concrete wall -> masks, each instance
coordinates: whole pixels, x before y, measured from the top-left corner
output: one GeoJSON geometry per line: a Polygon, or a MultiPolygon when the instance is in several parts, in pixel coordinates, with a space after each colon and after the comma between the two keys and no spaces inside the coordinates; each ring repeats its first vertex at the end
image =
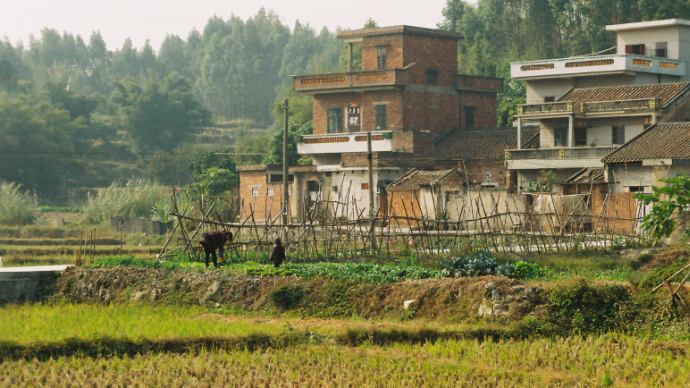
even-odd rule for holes
{"type": "Polygon", "coordinates": [[[41,272],[0,272],[0,305],[7,303],[20,303],[36,299],[38,294],[54,283],[58,276],[56,272],[52,271],[43,271],[41,272]]]}

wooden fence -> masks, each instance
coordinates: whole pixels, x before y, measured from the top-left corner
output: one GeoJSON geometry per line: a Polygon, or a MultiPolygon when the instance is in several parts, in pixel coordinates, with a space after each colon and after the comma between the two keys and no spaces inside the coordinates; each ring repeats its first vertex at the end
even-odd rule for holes
{"type": "MultiPolygon", "coordinates": [[[[646,213],[646,208],[628,193],[607,194],[597,199],[588,194],[565,196],[546,193],[518,195],[509,195],[504,192],[474,191],[451,197],[443,206],[446,210],[453,209],[454,218],[448,216],[449,212],[433,212],[440,215],[432,218],[420,210],[440,204],[422,204],[416,196],[402,206],[402,214],[396,212],[393,206],[377,211],[378,217],[367,217],[368,210],[358,205],[356,200],[346,204],[331,200],[317,201],[306,212],[303,220],[282,225],[282,209],[277,215],[270,214],[263,223],[255,220],[253,207],[239,200],[228,221],[222,219],[214,209],[215,204],[187,204],[186,209],[180,209],[173,197],[176,219],[175,230],[179,231],[184,242],[184,250],[191,255],[198,255],[198,237],[204,230],[225,229],[233,231],[234,237],[229,251],[239,259],[248,260],[270,253],[274,238],[282,237],[293,262],[317,258],[345,258],[367,255],[398,257],[413,255],[434,255],[451,256],[480,251],[505,252],[533,252],[554,251],[571,252],[587,249],[605,250],[626,246],[648,244],[648,237],[638,229],[639,223],[646,213]],[[332,217],[342,212],[341,206],[348,206],[360,215],[354,220],[332,217]]],[[[167,242],[161,256],[166,254],[167,242]]]]}

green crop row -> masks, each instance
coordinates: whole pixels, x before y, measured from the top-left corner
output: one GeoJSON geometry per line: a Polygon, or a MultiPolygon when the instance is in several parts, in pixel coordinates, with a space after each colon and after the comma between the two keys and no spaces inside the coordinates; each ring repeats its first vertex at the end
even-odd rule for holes
{"type": "Polygon", "coordinates": [[[76,207],[71,207],[49,206],[42,206],[38,208],[40,212],[63,212],[68,213],[66,212],[77,213],[83,213],[83,209],[76,207]]]}

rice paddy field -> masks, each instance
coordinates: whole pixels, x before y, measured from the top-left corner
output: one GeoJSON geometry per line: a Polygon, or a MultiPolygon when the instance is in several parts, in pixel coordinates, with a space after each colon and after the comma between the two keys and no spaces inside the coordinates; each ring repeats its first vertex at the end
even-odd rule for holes
{"type": "Polygon", "coordinates": [[[56,306],[26,305],[0,308],[0,387],[110,387],[135,386],[204,387],[209,386],[246,387],[513,387],[624,387],[690,387],[690,361],[687,357],[688,340],[671,336],[657,338],[619,333],[584,336],[521,339],[480,337],[476,327],[423,322],[403,323],[379,321],[306,319],[299,317],[243,315],[227,310],[196,307],[102,306],[65,304],[56,306]]]}

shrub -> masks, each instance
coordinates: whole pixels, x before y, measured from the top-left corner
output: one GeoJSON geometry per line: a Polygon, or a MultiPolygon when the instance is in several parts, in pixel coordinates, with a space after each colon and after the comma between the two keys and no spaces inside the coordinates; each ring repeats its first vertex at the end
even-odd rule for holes
{"type": "Polygon", "coordinates": [[[124,185],[114,183],[109,187],[100,191],[94,196],[89,195],[87,204],[84,210],[84,221],[91,223],[100,223],[105,221],[112,217],[134,217],[150,219],[153,214],[159,214],[153,212],[165,207],[164,204],[169,202],[169,195],[165,193],[162,186],[156,182],[138,179],[130,181],[124,185]]]}
{"type": "Polygon", "coordinates": [[[513,264],[512,272],[512,276],[519,279],[537,279],[542,278],[548,274],[548,270],[544,268],[535,263],[523,262],[524,261],[519,261],[513,264]]]}
{"type": "Polygon", "coordinates": [[[268,297],[275,305],[284,310],[286,310],[295,307],[299,304],[306,294],[306,290],[300,285],[285,284],[278,287],[271,291],[268,297]]]}
{"type": "Polygon", "coordinates": [[[586,333],[615,329],[624,327],[623,317],[629,315],[624,312],[625,308],[631,301],[631,295],[627,287],[619,285],[608,285],[597,287],[582,279],[554,287],[549,290],[547,298],[549,302],[549,321],[558,330],[564,332],[575,332],[586,333]]]}
{"type": "Polygon", "coordinates": [[[514,267],[511,263],[500,264],[493,258],[489,252],[477,252],[471,257],[460,257],[450,262],[443,262],[446,267],[443,271],[443,276],[462,277],[473,277],[491,275],[496,275],[511,276],[514,267]]]}
{"type": "Polygon", "coordinates": [[[0,181],[0,224],[14,226],[31,224],[35,219],[33,212],[37,209],[36,199],[27,193],[21,191],[21,185],[12,182],[0,181]]]}

